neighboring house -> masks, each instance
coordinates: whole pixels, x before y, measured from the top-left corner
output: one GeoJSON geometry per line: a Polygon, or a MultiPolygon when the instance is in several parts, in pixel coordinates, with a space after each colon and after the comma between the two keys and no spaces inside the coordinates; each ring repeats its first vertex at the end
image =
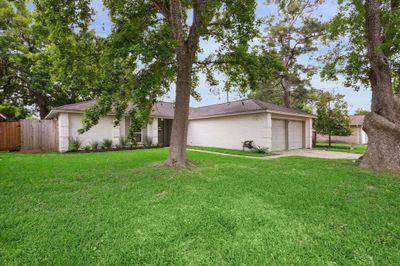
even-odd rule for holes
{"type": "MultiPolygon", "coordinates": [[[[255,145],[275,151],[279,151],[291,149],[312,148],[312,120],[315,116],[295,110],[256,100],[241,100],[232,102],[195,108],[190,108],[188,131],[188,145],[195,146],[204,146],[234,149],[241,149],[244,141],[253,140],[255,145]]],[[[95,100],[57,107],[51,110],[46,119],[58,119],[59,131],[59,152],[67,151],[69,137],[79,137],[85,146],[95,140],[111,139],[114,144],[118,143],[120,137],[127,136],[130,121],[127,116],[122,120],[119,126],[112,127],[113,118],[112,114],[101,119],[98,124],[84,134],[80,135],[76,131],[82,127],[81,121],[85,110],[94,105],[95,100]]],[[[145,139],[150,139],[153,145],[169,146],[169,142],[174,112],[174,104],[167,102],[158,102],[153,106],[149,124],[140,131],[135,133],[136,139],[140,145],[145,139]]],[[[134,107],[130,106],[127,111],[134,107]]]]}
{"type": "MultiPolygon", "coordinates": [[[[363,131],[362,127],[364,120],[365,115],[353,115],[348,117],[350,117],[350,125],[352,133],[350,136],[332,136],[331,140],[335,143],[340,143],[361,144],[367,144],[368,142],[368,137],[364,130],[363,131]]],[[[317,134],[317,142],[328,142],[328,135],[317,134]]]]}

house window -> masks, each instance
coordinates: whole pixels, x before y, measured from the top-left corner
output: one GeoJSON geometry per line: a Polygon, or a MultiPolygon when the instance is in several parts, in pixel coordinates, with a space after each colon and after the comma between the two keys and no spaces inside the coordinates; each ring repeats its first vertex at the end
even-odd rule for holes
{"type": "MultiPolygon", "coordinates": [[[[138,143],[142,143],[143,137],[143,130],[138,130],[134,132],[133,136],[137,144],[138,143]]],[[[131,124],[131,121],[129,117],[126,117],[125,120],[125,136],[128,136],[129,134],[129,128],[131,124]]]]}
{"type": "Polygon", "coordinates": [[[134,132],[134,136],[136,141],[136,143],[141,143],[142,141],[142,132],[141,130],[139,131],[134,132]]]}

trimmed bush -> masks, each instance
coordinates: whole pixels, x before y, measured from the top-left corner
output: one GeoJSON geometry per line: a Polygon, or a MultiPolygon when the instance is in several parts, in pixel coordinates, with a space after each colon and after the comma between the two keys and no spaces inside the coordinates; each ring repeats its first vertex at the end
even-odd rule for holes
{"type": "Polygon", "coordinates": [[[101,144],[97,141],[92,141],[90,144],[92,150],[98,150],[100,145],[101,144]]]}
{"type": "Polygon", "coordinates": [[[143,140],[143,144],[145,147],[149,147],[152,146],[152,138],[148,136],[145,136],[143,140]]]}
{"type": "Polygon", "coordinates": [[[68,150],[71,151],[76,151],[80,150],[82,144],[81,140],[77,137],[78,138],[69,137],[69,141],[68,150]]]}
{"type": "Polygon", "coordinates": [[[117,148],[123,148],[127,147],[129,141],[128,140],[126,137],[120,137],[119,140],[119,144],[116,145],[117,148]]]}
{"type": "Polygon", "coordinates": [[[83,148],[84,151],[90,151],[91,150],[91,146],[89,145],[85,145],[83,148]]]}
{"type": "Polygon", "coordinates": [[[112,149],[113,146],[112,141],[111,139],[103,139],[102,146],[103,149],[108,150],[112,149]]]}

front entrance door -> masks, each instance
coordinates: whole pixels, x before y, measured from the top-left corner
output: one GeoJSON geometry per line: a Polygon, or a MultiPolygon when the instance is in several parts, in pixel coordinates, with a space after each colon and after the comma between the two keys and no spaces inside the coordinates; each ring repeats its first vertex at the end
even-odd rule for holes
{"type": "Polygon", "coordinates": [[[172,119],[158,119],[158,144],[165,147],[170,145],[170,139],[172,127],[172,119]]]}

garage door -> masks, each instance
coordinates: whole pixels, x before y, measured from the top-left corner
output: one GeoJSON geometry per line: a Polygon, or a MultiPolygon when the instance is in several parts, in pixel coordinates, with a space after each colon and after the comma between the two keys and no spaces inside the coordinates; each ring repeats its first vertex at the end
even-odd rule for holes
{"type": "Polygon", "coordinates": [[[303,148],[304,133],[303,124],[305,124],[301,121],[289,121],[289,149],[299,149],[303,148]]]}
{"type": "Polygon", "coordinates": [[[272,151],[279,151],[286,150],[286,124],[285,120],[272,119],[272,151]]]}

